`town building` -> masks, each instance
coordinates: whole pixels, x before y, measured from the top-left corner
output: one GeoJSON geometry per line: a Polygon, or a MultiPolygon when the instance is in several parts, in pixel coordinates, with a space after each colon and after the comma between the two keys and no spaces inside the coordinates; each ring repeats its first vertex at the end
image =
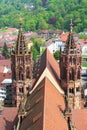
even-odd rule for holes
{"type": "Polygon", "coordinates": [[[11,108],[12,104],[12,79],[11,78],[9,79],[4,79],[1,83],[5,92],[4,104],[5,108],[6,106],[10,106],[11,108]]]}
{"type": "Polygon", "coordinates": [[[11,64],[10,60],[6,60],[2,59],[4,60],[0,60],[0,105],[2,106],[3,105],[4,107],[4,102],[7,96],[7,83],[5,82],[5,86],[4,83],[3,85],[4,81],[6,81],[6,79],[12,78],[11,77],[11,69],[10,64],[11,64]]]}
{"type": "Polygon", "coordinates": [[[42,46],[40,48],[40,54],[42,54],[45,49],[48,48],[53,55],[56,51],[60,51],[60,49],[61,47],[63,51],[64,49],[65,43],[61,41],[59,37],[56,36],[56,37],[49,40],[42,46]]]}
{"type": "Polygon", "coordinates": [[[63,33],[63,31],[61,30],[40,30],[38,33],[39,35],[47,40],[57,35],[59,35],[63,33]]]}

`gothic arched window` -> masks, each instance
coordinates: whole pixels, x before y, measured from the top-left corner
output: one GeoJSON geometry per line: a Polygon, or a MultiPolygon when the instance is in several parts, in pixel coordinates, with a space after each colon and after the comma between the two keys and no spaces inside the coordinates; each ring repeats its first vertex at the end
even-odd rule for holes
{"type": "Polygon", "coordinates": [[[24,78],[23,74],[23,70],[21,66],[19,69],[19,80],[23,80],[24,78]]]}
{"type": "Polygon", "coordinates": [[[74,69],[72,67],[69,72],[69,78],[70,80],[74,80],[74,69]]]}
{"type": "Polygon", "coordinates": [[[80,69],[79,67],[77,75],[77,79],[80,79],[80,69]]]}
{"type": "Polygon", "coordinates": [[[69,94],[70,93],[74,94],[74,88],[70,88],[69,90],[69,94]]]}
{"type": "Polygon", "coordinates": [[[71,64],[72,62],[72,58],[71,56],[69,61],[70,61],[71,64]]]}
{"type": "Polygon", "coordinates": [[[26,78],[30,78],[30,71],[29,66],[26,70],[26,78]]]}
{"type": "Polygon", "coordinates": [[[70,63],[73,64],[74,63],[75,65],[75,61],[76,61],[74,57],[70,57],[70,63]]]}

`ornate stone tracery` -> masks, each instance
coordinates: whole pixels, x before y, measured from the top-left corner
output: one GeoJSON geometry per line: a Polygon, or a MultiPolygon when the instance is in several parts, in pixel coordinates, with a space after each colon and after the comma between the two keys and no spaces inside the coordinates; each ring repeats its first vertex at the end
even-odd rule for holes
{"type": "Polygon", "coordinates": [[[32,70],[33,66],[32,62],[33,64],[32,59],[32,52],[31,47],[29,50],[28,47],[28,42],[27,42],[22,30],[21,24],[20,23],[20,27],[17,40],[16,45],[16,49],[12,52],[11,56],[11,60],[12,66],[11,64],[12,72],[12,82],[13,94],[13,98],[12,102],[13,106],[19,106],[21,99],[21,95],[23,96],[27,94],[28,86],[29,88],[28,83],[29,85],[32,79],[32,70]]]}
{"type": "Polygon", "coordinates": [[[81,68],[82,56],[81,49],[76,48],[76,44],[75,44],[72,32],[72,22],[71,20],[70,28],[70,32],[67,40],[66,43],[64,50],[65,51],[61,51],[60,56],[60,71],[61,81],[61,85],[65,92],[67,101],[67,109],[71,110],[74,109],[80,109],[81,107],[81,68]]]}

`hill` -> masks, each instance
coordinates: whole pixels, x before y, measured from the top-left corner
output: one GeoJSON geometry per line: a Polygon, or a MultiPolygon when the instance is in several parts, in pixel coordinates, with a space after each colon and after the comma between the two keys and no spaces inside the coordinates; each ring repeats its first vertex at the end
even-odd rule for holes
{"type": "Polygon", "coordinates": [[[69,30],[69,27],[70,19],[74,20],[73,21],[74,30],[75,32],[79,32],[87,29],[87,1],[85,0],[27,0],[18,0],[12,1],[14,0],[0,0],[0,28],[3,27],[19,27],[19,17],[22,17],[23,19],[23,26],[24,30],[28,30],[35,31],[41,29],[56,29],[69,30]]]}

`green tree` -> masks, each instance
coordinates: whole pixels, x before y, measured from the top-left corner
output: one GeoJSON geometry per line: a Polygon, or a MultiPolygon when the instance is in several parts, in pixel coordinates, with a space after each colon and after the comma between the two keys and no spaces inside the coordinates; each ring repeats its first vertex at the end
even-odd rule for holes
{"type": "Polygon", "coordinates": [[[54,54],[54,58],[57,60],[59,60],[60,55],[60,51],[56,51],[54,54]]]}
{"type": "Polygon", "coordinates": [[[80,34],[79,38],[82,39],[87,39],[87,34],[80,34]]]}
{"type": "Polygon", "coordinates": [[[40,38],[31,37],[31,39],[30,39],[33,43],[33,49],[32,47],[33,55],[33,59],[35,60],[39,58],[40,54],[40,46],[42,46],[44,44],[45,40],[46,39],[40,38]]]}
{"type": "Polygon", "coordinates": [[[6,59],[9,59],[10,57],[10,52],[8,51],[8,47],[7,46],[5,42],[2,50],[2,55],[5,56],[6,59]]]}
{"type": "Polygon", "coordinates": [[[69,30],[70,19],[74,20],[73,21],[73,27],[76,32],[83,31],[86,27],[87,29],[87,0],[50,0],[14,0],[16,1],[8,0],[0,0],[0,28],[7,26],[8,27],[17,27],[18,29],[19,23],[19,17],[16,15],[22,15],[24,20],[23,28],[27,31],[29,30],[31,31],[35,31],[43,29],[45,30],[48,29],[56,29],[69,30]]]}

